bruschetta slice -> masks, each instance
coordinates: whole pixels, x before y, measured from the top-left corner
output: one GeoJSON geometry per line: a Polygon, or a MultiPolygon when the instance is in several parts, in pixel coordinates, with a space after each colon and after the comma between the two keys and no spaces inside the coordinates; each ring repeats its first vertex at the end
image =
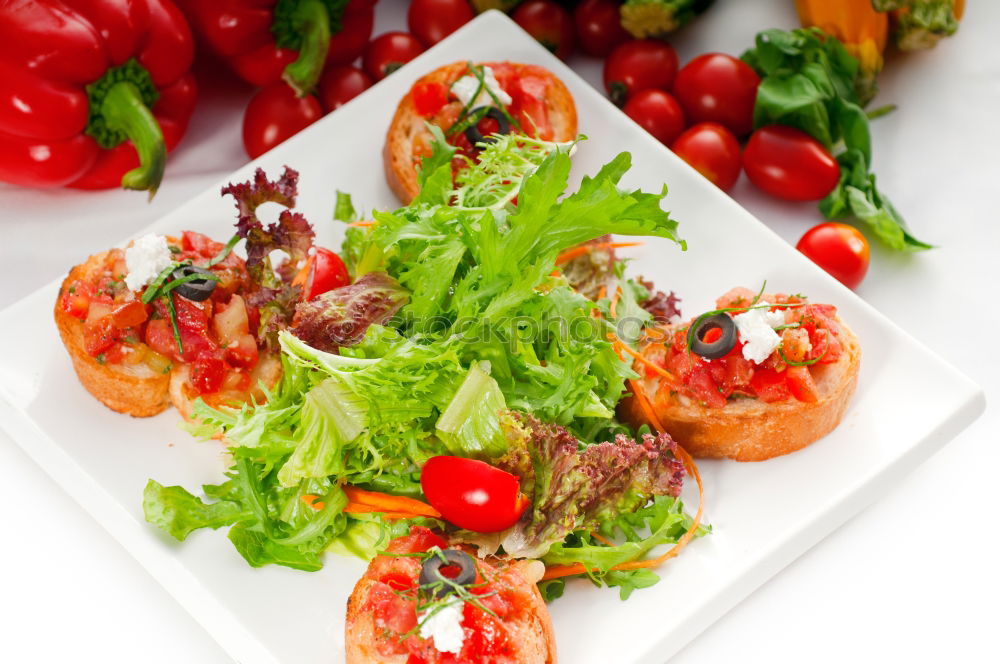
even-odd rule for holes
{"type": "Polygon", "coordinates": [[[635,424],[652,424],[655,418],[692,456],[760,461],[801,449],[832,431],[841,422],[856,387],[861,355],[859,341],[831,304],[813,304],[801,295],[756,294],[746,288],[735,288],[717,300],[717,310],[682,324],[649,329],[640,348],[642,358],[636,362],[643,394],[628,397],[619,405],[621,417],[635,424]]]}
{"type": "Polygon", "coordinates": [[[81,384],[97,399],[115,411],[141,417],[156,415],[173,403],[185,417],[190,417],[193,400],[200,397],[211,405],[242,403],[252,396],[263,398],[258,384],[275,385],[281,374],[280,360],[260,344],[254,334],[256,310],[243,297],[250,283],[243,258],[225,251],[225,246],[203,235],[187,231],[179,238],[146,235],[125,248],[97,253],[72,269],[61,286],[53,312],[57,326],[81,384]],[[176,285],[157,298],[145,297],[151,288],[161,288],[180,278],[176,273],[157,281],[167,266],[179,264],[201,268],[205,274],[196,274],[181,286],[176,285]]]}
{"type": "Polygon", "coordinates": [[[374,559],[348,599],[346,626],[346,664],[404,664],[417,661],[432,664],[447,662],[475,662],[479,664],[552,664],[556,662],[555,642],[549,613],[536,585],[545,569],[540,561],[509,561],[498,559],[477,559],[458,549],[448,549],[446,540],[424,527],[413,527],[409,535],[394,540],[374,559]],[[436,582],[435,569],[460,586],[436,582]]]}
{"type": "MultiPolygon", "coordinates": [[[[436,69],[418,80],[400,102],[388,130],[383,153],[385,172],[389,186],[405,205],[419,193],[417,172],[423,158],[431,154],[432,135],[426,124],[439,127],[451,144],[458,148],[458,155],[474,159],[478,152],[476,139],[495,133],[519,132],[545,141],[564,142],[577,139],[577,115],[573,98],[563,82],[545,68],[535,65],[506,62],[469,63],[458,62],[436,69]]],[[[457,169],[466,161],[457,157],[453,163],[457,169]]]]}

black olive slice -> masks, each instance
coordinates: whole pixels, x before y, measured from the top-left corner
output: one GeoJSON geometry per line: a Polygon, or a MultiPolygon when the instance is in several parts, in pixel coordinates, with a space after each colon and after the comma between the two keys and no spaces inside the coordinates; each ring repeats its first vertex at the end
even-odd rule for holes
{"type": "Polygon", "coordinates": [[[200,302],[209,299],[216,285],[217,279],[209,270],[191,265],[185,265],[175,269],[171,276],[173,281],[178,283],[172,289],[179,295],[191,301],[200,302]]]}
{"type": "MultiPolygon", "coordinates": [[[[421,586],[439,582],[443,580],[463,586],[472,584],[476,578],[476,568],[473,559],[466,552],[456,549],[446,549],[439,554],[435,553],[423,563],[419,577],[419,582],[421,586]],[[444,575],[440,572],[442,567],[458,566],[457,574],[444,575]]],[[[446,582],[436,592],[436,596],[442,596],[451,591],[450,586],[446,582]]]]}
{"type": "MultiPolygon", "coordinates": [[[[475,116],[479,114],[483,109],[487,109],[485,113],[480,119],[491,118],[495,120],[498,124],[498,129],[492,133],[505,135],[510,133],[510,125],[507,116],[498,108],[494,106],[487,107],[478,107],[470,112],[470,115],[475,116]]],[[[465,129],[465,135],[472,145],[475,146],[480,143],[493,143],[496,139],[489,136],[483,136],[478,127],[478,121],[465,129]]]]}
{"type": "Polygon", "coordinates": [[[737,342],[737,328],[731,316],[726,313],[719,313],[702,319],[689,337],[689,346],[691,351],[706,359],[715,359],[723,357],[731,351],[737,342]],[[703,341],[708,332],[714,329],[718,329],[722,332],[718,339],[710,343],[703,341]]]}

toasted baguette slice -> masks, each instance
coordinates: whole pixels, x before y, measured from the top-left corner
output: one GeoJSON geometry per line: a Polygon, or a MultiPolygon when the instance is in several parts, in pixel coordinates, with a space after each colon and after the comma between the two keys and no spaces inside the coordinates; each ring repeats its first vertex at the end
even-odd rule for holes
{"type": "Polygon", "coordinates": [[[68,352],[80,382],[92,395],[112,410],[138,417],[147,417],[155,415],[166,409],[171,403],[168,391],[170,379],[169,374],[154,371],[144,363],[101,364],[85,350],[83,330],[83,322],[64,311],[61,305],[62,295],[76,280],[91,281],[96,272],[103,272],[114,257],[113,250],[93,255],[85,262],[72,268],[61,286],[54,310],[54,316],[62,341],[68,352]]]}
{"type": "MultiPolygon", "coordinates": [[[[390,188],[404,204],[410,203],[419,191],[417,175],[421,160],[416,149],[418,145],[429,145],[432,137],[426,126],[427,119],[416,112],[411,89],[399,104],[388,131],[383,152],[385,173],[390,188]]],[[[552,137],[541,137],[558,143],[577,139],[577,115],[574,100],[564,83],[549,71],[537,65],[508,63],[520,73],[540,78],[546,82],[545,105],[552,128],[552,137]]],[[[468,72],[467,62],[457,62],[439,68],[419,79],[416,83],[437,82],[449,86],[468,72]]],[[[481,63],[490,66],[495,66],[501,63],[481,63]]]]}
{"type": "MultiPolygon", "coordinates": [[[[728,458],[740,461],[762,461],[799,450],[829,433],[841,422],[856,387],[862,351],[856,337],[838,316],[837,321],[841,328],[839,338],[844,351],[836,362],[809,366],[819,397],[815,403],[802,402],[792,398],[785,401],[767,403],[751,397],[734,397],[724,408],[711,408],[679,395],[670,396],[669,390],[658,390],[658,382],[648,380],[642,385],[657,417],[665,428],[685,450],[696,457],[711,458],[728,458]]],[[[619,414],[633,424],[651,424],[636,399],[628,397],[619,404],[619,414]]]]}
{"type": "MultiPolygon", "coordinates": [[[[515,581],[519,605],[515,609],[513,618],[504,620],[503,626],[507,633],[506,641],[513,650],[513,654],[508,653],[476,660],[482,664],[556,664],[555,638],[547,607],[535,584],[541,579],[544,568],[540,561],[512,561],[504,574],[506,579],[515,581]]],[[[385,569],[386,563],[384,555],[375,559],[367,572],[358,582],[348,600],[346,624],[346,664],[407,664],[409,653],[381,654],[377,646],[378,636],[386,631],[385,625],[380,625],[376,613],[367,606],[372,593],[380,584],[376,578],[375,569],[385,569]]],[[[419,572],[419,563],[415,563],[413,558],[398,558],[387,564],[401,568],[417,567],[414,575],[419,572]]],[[[480,561],[480,568],[489,566],[488,562],[480,561]]],[[[508,566],[502,560],[499,565],[508,566]]]]}

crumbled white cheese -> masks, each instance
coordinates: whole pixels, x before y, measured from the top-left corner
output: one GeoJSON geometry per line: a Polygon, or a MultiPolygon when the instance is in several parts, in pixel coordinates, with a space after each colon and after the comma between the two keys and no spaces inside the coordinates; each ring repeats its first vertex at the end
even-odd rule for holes
{"type": "Polygon", "coordinates": [[[125,250],[125,257],[127,272],[125,283],[130,290],[137,291],[146,285],[174,261],[165,237],[153,234],[149,234],[135,240],[132,245],[125,250]]]}
{"type": "MultiPolygon", "coordinates": [[[[504,105],[512,104],[512,98],[502,89],[497,80],[492,69],[487,66],[483,66],[483,78],[485,85],[485,89],[481,90],[479,94],[471,104],[472,108],[495,105],[493,98],[487,90],[491,91],[496,98],[504,105]]],[[[479,80],[473,75],[469,74],[458,79],[452,84],[451,91],[464,105],[468,105],[479,86],[479,80]]]]}
{"type": "Polygon", "coordinates": [[[760,364],[779,346],[781,340],[774,328],[784,324],[785,316],[783,311],[769,311],[769,303],[760,300],[755,306],[744,313],[734,316],[733,320],[736,325],[740,339],[744,344],[742,351],[743,357],[748,360],[760,364]]]}
{"type": "Polygon", "coordinates": [[[440,652],[449,652],[457,655],[461,652],[464,640],[464,631],[462,627],[462,622],[464,610],[464,603],[461,599],[455,598],[450,602],[418,616],[420,623],[419,633],[421,638],[426,639],[433,638],[436,649],[440,652]]]}

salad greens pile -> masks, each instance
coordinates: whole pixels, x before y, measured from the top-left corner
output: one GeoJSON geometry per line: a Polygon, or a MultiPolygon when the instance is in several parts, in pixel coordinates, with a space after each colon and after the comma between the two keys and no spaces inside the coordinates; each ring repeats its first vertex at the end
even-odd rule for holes
{"type": "MultiPolygon", "coordinates": [[[[636,441],[614,415],[632,372],[631,358],[618,356],[612,340],[633,341],[653,316],[642,303],[660,299],[646,286],[614,274],[615,300],[586,298],[555,268],[560,252],[609,234],[664,236],[681,244],[674,221],[660,206],[665,195],[623,190],[618,184],[630,165],[630,155],[623,152],[565,196],[570,168],[569,145],[499,138],[483,149],[481,160],[453,182],[450,150],[440,135],[420,174],[421,193],[412,204],[389,213],[376,211],[371,228],[351,227],[341,250],[355,283],[298,306],[292,325],[276,334],[285,374],[264,402],[217,410],[197,401],[189,431],[204,438],[224,436],[234,461],[223,483],[203,487],[207,502],[180,487],[165,487],[150,479],[143,498],[146,518],[181,541],[197,528],[230,526],[229,539],[250,565],[278,564],[304,570],[319,570],[324,550],[368,556],[415,523],[446,526],[428,517],[387,521],[374,514],[345,513],[344,483],[397,495],[420,497],[420,467],[430,456],[449,454],[486,460],[519,476],[532,505],[512,529],[493,537],[462,531],[455,536],[494,550],[502,544],[507,554],[586,563],[594,580],[621,587],[622,596],[656,581],[647,570],[614,571],[609,568],[678,538],[692,526],[678,498],[684,470],[669,435],[643,435],[636,441]]],[[[354,215],[350,199],[339,197],[336,215],[344,220],[354,215]]]]}

